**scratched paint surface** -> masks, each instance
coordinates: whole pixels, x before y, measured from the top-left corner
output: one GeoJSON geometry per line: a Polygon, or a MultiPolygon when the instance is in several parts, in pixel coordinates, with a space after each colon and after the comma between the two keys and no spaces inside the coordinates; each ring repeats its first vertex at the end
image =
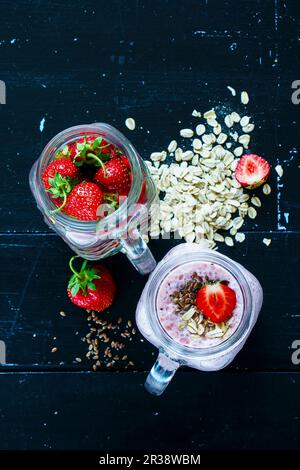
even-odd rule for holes
{"type": "MultiPolygon", "coordinates": [[[[293,449],[297,444],[297,409],[276,396],[269,404],[263,401],[274,389],[283,396],[295,396],[299,367],[291,362],[292,342],[300,336],[300,305],[298,281],[300,277],[299,119],[300,107],[292,103],[292,81],[299,79],[300,53],[299,2],[291,0],[242,0],[238,6],[235,0],[126,1],[4,2],[0,0],[0,79],[6,85],[6,104],[0,104],[1,175],[0,194],[0,340],[5,342],[6,363],[0,367],[8,386],[0,392],[1,403],[6,400],[15,423],[16,435],[3,433],[2,447],[55,448],[65,444],[79,448],[98,447],[97,434],[102,443],[110,442],[112,448],[131,447],[124,431],[133,414],[137,429],[142,429],[142,421],[149,424],[145,433],[141,432],[137,445],[144,449],[157,425],[164,430],[171,413],[193,449],[217,447],[220,441],[213,425],[222,411],[212,403],[222,388],[227,397],[233,396],[239,383],[245,397],[250,389],[258,406],[247,413],[243,399],[234,403],[234,417],[228,411],[220,428],[227,447],[234,441],[244,448],[282,445],[293,449]],[[183,125],[188,128],[194,121],[190,115],[194,108],[204,111],[213,106],[242,111],[238,96],[244,88],[251,97],[247,114],[253,117],[256,125],[250,150],[266,157],[273,166],[270,182],[272,193],[265,199],[256,221],[248,221],[245,229],[246,241],[232,248],[220,247],[221,251],[245,265],[261,280],[265,295],[264,305],[257,325],[245,348],[225,372],[213,376],[214,390],[205,375],[202,394],[206,397],[206,409],[203,413],[202,428],[190,412],[186,415],[173,406],[179,396],[198,406],[197,389],[188,391],[184,382],[191,384],[195,373],[185,371],[174,386],[166,414],[161,404],[155,405],[139,391],[156,353],[138,334],[127,349],[135,364],[136,374],[115,374],[122,366],[116,366],[114,370],[91,379],[89,362],[84,359],[86,350],[80,338],[88,331],[83,313],[68,302],[66,288],[70,250],[45,224],[29,191],[27,173],[47,142],[59,131],[73,125],[98,121],[111,123],[127,136],[146,159],[153,150],[165,148],[183,125]],[[107,410],[107,417],[121,412],[125,423],[118,438],[109,425],[95,425],[89,430],[86,417],[94,414],[88,403],[84,405],[76,437],[71,429],[71,409],[65,404],[68,393],[79,407],[80,397],[86,397],[88,385],[100,397],[109,389],[112,397],[107,410]],[[274,430],[272,442],[265,434],[258,435],[251,423],[257,419],[264,429],[273,428],[272,415],[276,411],[280,429],[293,430],[292,439],[274,430]],[[24,391],[27,417],[25,437],[19,419],[24,391]],[[33,418],[30,413],[30,398],[44,395],[33,418]],[[57,372],[62,373],[64,388],[62,401],[56,393],[57,372]],[[132,133],[123,124],[128,115],[135,118],[137,127],[132,133]],[[253,385],[257,381],[262,385],[263,395],[255,394],[253,385]],[[282,178],[277,177],[274,166],[281,164],[284,171],[282,178]],[[15,383],[17,412],[10,400],[15,383]],[[69,430],[54,435],[55,420],[60,422],[60,429],[69,430]],[[134,399],[147,402],[135,412],[134,399]],[[262,243],[263,238],[273,238],[269,248],[262,243]],[[233,97],[228,86],[237,89],[237,96],[233,97]],[[64,424],[59,420],[65,410],[67,418],[64,424]],[[59,315],[60,309],[67,312],[66,319],[59,315]],[[41,380],[27,375],[36,372],[41,380]],[[57,354],[50,353],[53,346],[58,348],[57,354]],[[83,357],[83,363],[77,363],[75,357],[83,357]],[[77,379],[81,371],[87,379],[77,379]],[[118,395],[118,383],[124,396],[118,395]]],[[[118,283],[118,298],[110,313],[112,320],[120,315],[133,319],[136,304],[145,282],[121,255],[107,261],[118,283]]],[[[153,436],[153,447],[180,445],[182,432],[165,433],[160,444],[153,436]]],[[[169,241],[152,241],[151,247],[158,260],[176,243],[169,241]]],[[[9,426],[9,416],[4,409],[1,426],[9,426]]]]}

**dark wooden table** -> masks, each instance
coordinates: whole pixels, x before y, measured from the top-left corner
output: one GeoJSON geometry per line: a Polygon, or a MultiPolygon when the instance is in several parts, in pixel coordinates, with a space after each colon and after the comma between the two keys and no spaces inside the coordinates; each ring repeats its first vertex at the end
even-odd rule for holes
{"type": "MultiPolygon", "coordinates": [[[[299,78],[300,53],[299,1],[295,0],[255,0],[101,1],[26,1],[10,2],[1,0],[0,5],[0,79],[6,83],[7,103],[0,106],[1,169],[0,298],[0,339],[6,343],[7,363],[0,368],[0,449],[136,449],[200,451],[204,449],[297,449],[299,445],[299,404],[300,366],[291,362],[293,340],[300,340],[300,303],[299,298],[300,260],[299,159],[298,152],[300,107],[291,102],[291,83],[299,78]],[[244,349],[226,370],[214,374],[181,369],[163,397],[155,398],[144,392],[143,383],[156,355],[154,348],[136,335],[126,350],[135,363],[133,370],[119,366],[93,373],[88,359],[77,364],[75,357],[85,357],[86,346],[80,339],[89,331],[84,313],[68,302],[66,294],[70,249],[54,234],[49,231],[36,207],[28,186],[28,174],[31,166],[49,139],[63,129],[76,124],[100,121],[111,123],[127,135],[145,158],[153,151],[165,147],[180,129],[179,120],[189,126],[193,108],[205,110],[214,105],[239,106],[228,90],[227,85],[250,92],[251,100],[248,108],[257,125],[251,149],[267,158],[273,166],[270,182],[274,192],[265,201],[257,219],[246,223],[246,242],[220,250],[248,267],[260,280],[264,289],[264,304],[257,324],[244,349]],[[138,128],[133,134],[124,127],[127,116],[135,117],[138,128]],[[274,168],[278,162],[284,167],[284,173],[279,186],[274,168]],[[273,238],[269,248],[261,242],[264,237],[273,238]],[[68,314],[64,319],[58,314],[62,310],[68,314]]],[[[109,315],[134,320],[135,307],[146,279],[138,275],[122,254],[106,261],[117,279],[119,291],[117,300],[109,315]]],[[[158,260],[168,251],[173,242],[155,241],[150,244],[158,260]]]]}

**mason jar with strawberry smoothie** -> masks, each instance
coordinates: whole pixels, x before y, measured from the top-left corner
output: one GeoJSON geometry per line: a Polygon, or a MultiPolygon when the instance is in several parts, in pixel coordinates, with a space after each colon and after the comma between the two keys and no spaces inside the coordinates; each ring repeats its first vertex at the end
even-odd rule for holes
{"type": "Polygon", "coordinates": [[[144,162],[128,139],[112,126],[102,123],[76,126],[65,130],[57,135],[47,144],[38,160],[34,164],[30,173],[30,186],[38,207],[44,216],[45,222],[62,237],[77,254],[89,260],[96,260],[110,256],[120,251],[124,252],[138,271],[143,274],[151,272],[157,266],[153,256],[143,239],[143,234],[147,233],[149,222],[157,205],[157,196],[155,187],[144,162]]]}
{"type": "Polygon", "coordinates": [[[136,317],[138,328],[145,338],[159,349],[159,356],[148,376],[145,386],[151,394],[161,395],[179,367],[184,365],[205,371],[214,371],[226,367],[241,349],[255,324],[262,305],[263,295],[262,289],[257,279],[244,267],[222,254],[195,244],[184,243],[173,248],[162,260],[151,275],[144,289],[137,308],[136,317]]]}

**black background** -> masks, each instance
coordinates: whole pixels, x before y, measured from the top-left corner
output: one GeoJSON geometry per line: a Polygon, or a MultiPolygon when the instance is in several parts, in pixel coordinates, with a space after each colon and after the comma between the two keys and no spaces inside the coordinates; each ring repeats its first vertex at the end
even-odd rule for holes
{"type": "MultiPolygon", "coordinates": [[[[2,1],[0,6],[0,79],[6,81],[7,105],[0,105],[1,176],[0,291],[0,339],[6,342],[8,363],[0,368],[0,449],[188,449],[196,452],[207,449],[297,449],[299,445],[299,365],[292,365],[292,341],[300,339],[299,264],[299,117],[300,107],[291,102],[291,83],[299,78],[299,2],[295,0],[198,0],[25,1],[2,1]],[[226,370],[215,373],[180,370],[163,397],[155,398],[144,392],[143,383],[156,355],[154,348],[137,336],[127,349],[135,364],[134,370],[115,369],[93,373],[89,362],[76,363],[75,357],[84,357],[86,350],[80,339],[88,330],[84,313],[68,302],[66,294],[70,249],[54,234],[49,231],[36,207],[28,186],[28,172],[46,143],[58,132],[73,125],[100,121],[109,123],[123,131],[146,159],[152,151],[165,148],[181,128],[196,124],[190,113],[194,108],[204,111],[217,104],[245,113],[239,99],[231,96],[227,85],[250,92],[248,112],[257,124],[250,149],[267,157],[273,166],[270,182],[273,190],[269,197],[265,197],[257,219],[248,221],[245,229],[246,241],[231,248],[224,246],[221,250],[247,267],[258,277],[264,288],[264,304],[257,325],[243,350],[226,370]],[[135,118],[138,128],[132,133],[125,128],[124,121],[129,115],[135,118]],[[282,188],[278,187],[274,167],[279,162],[283,167],[282,188]],[[264,237],[273,238],[269,248],[261,242],[264,237]],[[60,309],[68,312],[65,319],[59,315],[60,309]],[[50,353],[53,346],[58,346],[58,353],[50,353]]],[[[119,295],[109,315],[133,319],[136,305],[146,279],[138,275],[122,254],[106,261],[117,279],[119,295]]],[[[150,243],[155,256],[160,259],[174,243],[160,240],[150,243]]]]}

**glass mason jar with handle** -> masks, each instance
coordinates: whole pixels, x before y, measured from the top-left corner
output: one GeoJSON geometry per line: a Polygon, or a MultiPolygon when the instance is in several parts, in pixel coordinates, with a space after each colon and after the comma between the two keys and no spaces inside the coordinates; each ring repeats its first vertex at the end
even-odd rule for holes
{"type": "Polygon", "coordinates": [[[145,385],[147,390],[154,395],[161,395],[179,367],[183,365],[206,371],[215,371],[223,368],[231,362],[243,346],[252,329],[255,324],[262,305],[263,296],[262,289],[258,281],[251,273],[238,263],[215,251],[204,248],[196,244],[182,243],[169,251],[156,268],[149,278],[138,304],[136,314],[137,326],[145,338],[159,349],[158,358],[147,378],[145,385]],[[234,286],[237,296],[237,303],[232,318],[231,325],[224,337],[190,339],[187,331],[180,331],[178,315],[174,310],[170,294],[187,280],[187,273],[199,272],[201,277],[201,268],[205,269],[205,274],[209,274],[217,279],[219,274],[231,285],[234,286]]]}
{"type": "Polygon", "coordinates": [[[45,222],[64,239],[74,252],[86,259],[96,260],[113,255],[120,251],[124,252],[137,270],[142,274],[147,274],[155,268],[156,263],[152,254],[142,237],[147,231],[150,218],[155,210],[157,199],[156,189],[144,162],[128,139],[112,126],[102,123],[75,126],[65,130],[58,134],[47,144],[38,160],[34,164],[30,173],[30,187],[39,209],[44,216],[45,222]],[[82,221],[61,212],[52,213],[54,206],[42,183],[42,175],[46,168],[53,159],[56,153],[66,145],[76,141],[84,136],[101,137],[121,150],[128,159],[131,168],[132,178],[131,188],[128,197],[122,202],[117,210],[98,221],[82,221]]]}

